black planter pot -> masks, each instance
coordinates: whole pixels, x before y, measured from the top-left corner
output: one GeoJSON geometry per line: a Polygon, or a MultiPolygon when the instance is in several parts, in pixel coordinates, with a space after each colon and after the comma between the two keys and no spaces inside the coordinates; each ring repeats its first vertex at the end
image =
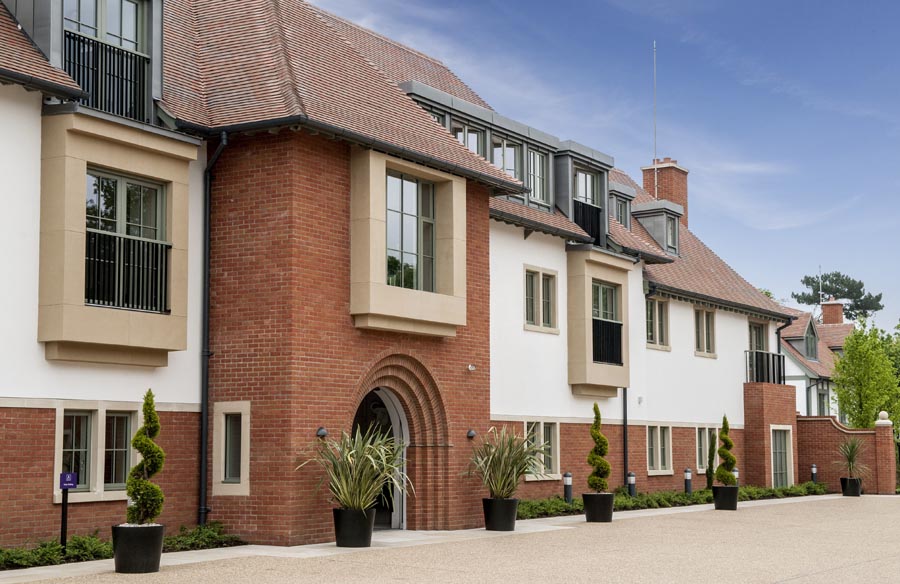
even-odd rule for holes
{"type": "Polygon", "coordinates": [[[582,495],[585,513],[587,522],[611,522],[613,516],[615,495],[612,493],[587,493],[582,495]]]}
{"type": "Polygon", "coordinates": [[[114,555],[115,571],[119,573],[158,573],[162,551],[165,527],[161,525],[132,526],[128,525],[112,526],[112,542],[114,555]]]}
{"type": "Polygon", "coordinates": [[[856,478],[842,477],[840,479],[842,492],[843,496],[859,497],[861,494],[861,479],[857,477],[856,478]]]}
{"type": "Polygon", "coordinates": [[[737,510],[739,488],[735,485],[723,486],[725,485],[713,485],[714,508],[717,510],[737,510]]]}
{"type": "Polygon", "coordinates": [[[517,514],[518,499],[505,499],[483,498],[483,510],[486,530],[491,531],[514,531],[517,514]]]}
{"type": "Polygon", "coordinates": [[[333,514],[336,543],[337,547],[370,547],[376,514],[376,510],[372,508],[365,511],[335,508],[333,514]]]}

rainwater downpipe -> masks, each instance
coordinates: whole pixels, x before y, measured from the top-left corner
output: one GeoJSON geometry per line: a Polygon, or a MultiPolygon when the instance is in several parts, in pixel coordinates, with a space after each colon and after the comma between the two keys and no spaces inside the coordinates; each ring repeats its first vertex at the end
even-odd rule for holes
{"type": "Polygon", "coordinates": [[[793,317],[790,317],[784,324],[776,329],[777,351],[780,355],[782,351],[781,342],[781,331],[791,325],[794,319],[793,317]]]}
{"type": "Polygon", "coordinates": [[[628,485],[629,462],[628,439],[628,388],[623,386],[623,404],[622,408],[623,424],[623,485],[628,485]]]}
{"type": "Polygon", "coordinates": [[[207,467],[209,444],[209,361],[212,355],[210,348],[210,333],[209,314],[210,292],[211,202],[211,190],[213,178],[212,170],[222,152],[228,143],[227,133],[223,131],[220,136],[220,141],[213,155],[208,161],[204,173],[204,246],[203,269],[203,291],[201,317],[202,323],[201,376],[201,402],[199,476],[199,500],[198,525],[206,525],[208,512],[207,487],[208,478],[207,467]]]}

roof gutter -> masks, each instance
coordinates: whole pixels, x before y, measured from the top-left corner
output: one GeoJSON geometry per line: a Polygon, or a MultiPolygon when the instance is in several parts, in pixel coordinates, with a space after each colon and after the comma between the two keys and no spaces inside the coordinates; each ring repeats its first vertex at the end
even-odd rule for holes
{"type": "Polygon", "coordinates": [[[308,129],[330,135],[364,147],[374,149],[453,174],[471,179],[507,193],[519,194],[528,192],[528,188],[521,183],[507,181],[482,172],[476,171],[388,142],[370,137],[360,133],[327,123],[312,119],[304,114],[222,126],[209,127],[175,118],[174,122],[178,129],[212,137],[224,132],[230,134],[268,129],[286,126],[301,126],[308,129]]]}
{"type": "Polygon", "coordinates": [[[35,77],[0,67],[0,80],[5,80],[22,86],[28,89],[40,91],[55,96],[70,99],[82,99],[87,98],[89,94],[79,89],[74,89],[67,86],[35,77]]]}
{"type": "Polygon", "coordinates": [[[706,302],[761,315],[777,320],[783,321],[787,318],[794,318],[790,315],[784,314],[718,298],[668,286],[658,283],[654,283],[656,290],[695,299],[706,302]]]}
{"type": "Polygon", "coordinates": [[[491,209],[490,214],[491,218],[509,223],[529,229],[547,234],[585,243],[593,243],[594,239],[589,236],[580,234],[521,217],[504,211],[491,209]]]}
{"type": "Polygon", "coordinates": [[[639,260],[643,260],[647,263],[658,264],[674,263],[674,258],[660,256],[618,244],[622,249],[623,253],[636,256],[639,260]]]}

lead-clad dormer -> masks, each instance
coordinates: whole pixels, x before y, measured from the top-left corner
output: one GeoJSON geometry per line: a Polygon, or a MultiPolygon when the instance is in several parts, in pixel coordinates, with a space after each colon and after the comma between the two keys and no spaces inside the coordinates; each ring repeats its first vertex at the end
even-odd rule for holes
{"type": "Polygon", "coordinates": [[[557,206],[592,237],[595,245],[605,247],[608,230],[606,216],[606,204],[609,185],[608,173],[614,166],[613,157],[573,141],[562,141],[554,157],[556,183],[554,187],[557,206]]]}
{"type": "Polygon", "coordinates": [[[679,243],[679,223],[684,211],[682,206],[667,200],[661,199],[646,203],[634,205],[631,210],[631,214],[647,231],[656,242],[671,255],[676,255],[680,254],[679,243]]]}

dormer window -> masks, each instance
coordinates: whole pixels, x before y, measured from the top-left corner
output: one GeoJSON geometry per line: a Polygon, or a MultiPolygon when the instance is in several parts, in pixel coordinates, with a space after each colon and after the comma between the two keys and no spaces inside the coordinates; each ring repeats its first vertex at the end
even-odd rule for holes
{"type": "Polygon", "coordinates": [[[105,0],[105,2],[96,0],[64,0],[64,28],[100,39],[110,44],[134,51],[139,51],[140,11],[140,4],[132,0],[105,0]]]}
{"type": "Polygon", "coordinates": [[[610,195],[610,208],[615,219],[626,228],[630,230],[630,203],[627,199],[613,195],[610,195]]]}
{"type": "Polygon", "coordinates": [[[581,169],[576,169],[575,174],[575,199],[588,204],[599,207],[602,205],[601,179],[600,174],[581,169]]]}
{"type": "Polygon", "coordinates": [[[535,201],[545,204],[550,204],[550,197],[547,182],[548,175],[547,170],[547,155],[543,153],[533,150],[529,150],[528,155],[528,185],[531,189],[531,198],[535,201]]]}
{"type": "Polygon", "coordinates": [[[492,146],[492,161],[495,166],[515,178],[521,178],[521,159],[522,145],[495,134],[491,138],[492,146]]]}
{"type": "Polygon", "coordinates": [[[672,216],[666,216],[666,252],[673,254],[678,254],[678,244],[679,240],[678,233],[678,219],[672,216]]]}
{"type": "Polygon", "coordinates": [[[812,323],[809,324],[805,337],[805,343],[806,355],[809,359],[816,360],[818,359],[818,339],[812,324],[812,323]]]}
{"type": "Polygon", "coordinates": [[[481,156],[485,156],[485,132],[482,128],[475,127],[464,121],[453,118],[451,126],[451,132],[461,144],[465,146],[472,152],[481,156]]]}

